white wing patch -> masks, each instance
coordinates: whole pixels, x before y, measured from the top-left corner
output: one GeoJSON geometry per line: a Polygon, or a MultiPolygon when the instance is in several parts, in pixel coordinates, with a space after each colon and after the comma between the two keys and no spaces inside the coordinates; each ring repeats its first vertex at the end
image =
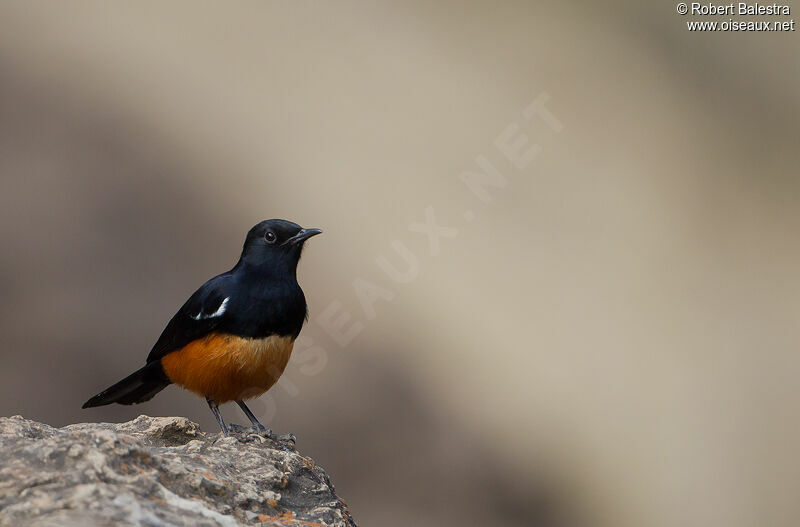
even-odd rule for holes
{"type": "Polygon", "coordinates": [[[196,315],[190,317],[196,320],[206,319],[220,317],[225,313],[227,305],[231,297],[226,297],[222,302],[215,312],[208,314],[204,313],[201,311],[196,315]]]}

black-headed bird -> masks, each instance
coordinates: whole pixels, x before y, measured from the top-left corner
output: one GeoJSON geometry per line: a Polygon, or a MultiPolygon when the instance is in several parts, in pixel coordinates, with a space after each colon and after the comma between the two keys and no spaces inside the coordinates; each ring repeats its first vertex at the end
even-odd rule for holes
{"type": "Polygon", "coordinates": [[[174,383],[205,398],[224,435],[229,435],[229,430],[218,409],[219,404],[235,401],[247,416],[258,433],[271,435],[245,404],[244,400],[260,396],[272,387],[283,373],[292,351],[294,343],[307,317],[307,306],[304,294],[297,281],[296,270],[305,241],[323,231],[316,229],[306,229],[286,220],[273,219],[260,222],[248,232],[239,261],[232,269],[209,280],[194,293],[170,320],[147,357],[145,366],[87,401],[83,409],[116,403],[128,405],[147,401],[170,384],[174,383]]]}

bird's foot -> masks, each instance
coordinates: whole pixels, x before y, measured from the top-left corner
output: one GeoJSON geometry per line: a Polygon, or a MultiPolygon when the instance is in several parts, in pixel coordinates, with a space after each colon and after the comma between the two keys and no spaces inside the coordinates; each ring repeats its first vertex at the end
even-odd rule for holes
{"type": "Polygon", "coordinates": [[[254,433],[267,437],[272,438],[273,434],[271,430],[272,429],[268,429],[260,423],[258,423],[253,425],[252,429],[253,429],[254,433]]]}
{"type": "Polygon", "coordinates": [[[239,442],[244,443],[263,443],[267,440],[265,437],[259,434],[255,433],[250,433],[245,436],[238,438],[239,442]]]}
{"type": "Polygon", "coordinates": [[[245,443],[257,442],[262,443],[266,441],[266,439],[275,439],[275,436],[270,429],[268,429],[259,423],[258,425],[253,425],[240,440],[240,442],[245,443]]]}
{"type": "Polygon", "coordinates": [[[282,442],[289,442],[296,443],[297,439],[295,435],[291,433],[279,435],[272,432],[272,430],[267,428],[260,424],[253,426],[254,434],[277,441],[282,442]]]}
{"type": "Polygon", "coordinates": [[[266,433],[252,432],[238,438],[241,443],[263,443],[268,439],[273,441],[286,443],[291,442],[293,446],[296,442],[296,436],[290,433],[288,434],[278,435],[273,433],[268,429],[266,433]]]}
{"type": "Polygon", "coordinates": [[[296,444],[297,440],[296,435],[292,433],[287,433],[289,434],[274,435],[274,439],[280,442],[292,442],[290,443],[296,444]]]}
{"type": "Polygon", "coordinates": [[[280,435],[260,424],[249,427],[233,424],[230,425],[231,435],[235,435],[240,442],[245,443],[262,443],[268,439],[279,442],[290,442],[295,444],[297,440],[296,436],[292,433],[280,435]]]}

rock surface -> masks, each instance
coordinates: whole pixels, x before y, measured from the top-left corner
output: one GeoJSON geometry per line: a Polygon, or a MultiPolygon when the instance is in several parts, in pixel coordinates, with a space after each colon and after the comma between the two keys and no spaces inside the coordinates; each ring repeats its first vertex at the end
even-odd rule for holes
{"type": "Polygon", "coordinates": [[[236,527],[242,525],[279,526],[355,526],[346,504],[337,495],[325,472],[310,459],[299,454],[292,443],[261,438],[244,444],[236,437],[222,438],[220,434],[204,434],[196,424],[184,418],[156,418],[144,416],[122,424],[94,423],[72,425],[59,429],[16,416],[0,419],[0,526],[191,526],[236,527]]]}

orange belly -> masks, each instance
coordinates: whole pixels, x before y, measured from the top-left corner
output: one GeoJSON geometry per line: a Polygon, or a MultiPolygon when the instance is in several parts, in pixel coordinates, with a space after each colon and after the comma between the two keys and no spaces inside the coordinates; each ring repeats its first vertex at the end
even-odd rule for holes
{"type": "Polygon", "coordinates": [[[199,395],[213,399],[219,403],[258,397],[269,389],[279,379],[287,364],[293,347],[294,339],[289,336],[272,336],[261,339],[244,338],[231,335],[215,333],[191,342],[184,347],[168,354],[161,359],[163,369],[171,381],[199,395]]]}

